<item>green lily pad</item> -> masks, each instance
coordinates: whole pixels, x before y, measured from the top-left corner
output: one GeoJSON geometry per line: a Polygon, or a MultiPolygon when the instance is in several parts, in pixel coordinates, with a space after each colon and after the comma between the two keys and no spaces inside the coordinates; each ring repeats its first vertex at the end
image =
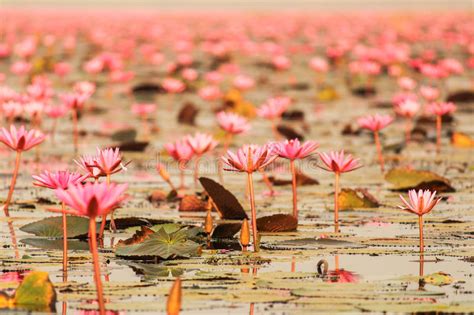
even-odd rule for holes
{"type": "MultiPolygon", "coordinates": [[[[20,230],[27,233],[33,234],[37,236],[53,238],[59,238],[63,236],[62,219],[61,215],[58,217],[51,217],[47,218],[34,222],[28,224],[21,227],[20,230]]],[[[67,216],[67,230],[68,238],[80,238],[87,235],[89,228],[89,219],[83,217],[73,216],[67,216]]]]}
{"type": "Polygon", "coordinates": [[[179,230],[173,233],[167,233],[163,227],[159,231],[149,236],[146,240],[141,243],[132,245],[118,247],[115,253],[118,257],[141,259],[147,259],[158,258],[163,259],[186,258],[199,256],[201,252],[201,246],[189,239],[185,230],[179,230]]]}
{"type": "Polygon", "coordinates": [[[411,189],[426,189],[435,190],[439,192],[452,192],[456,190],[451,186],[451,184],[449,180],[435,173],[428,171],[424,171],[416,170],[405,168],[396,168],[389,171],[385,176],[385,180],[392,184],[392,190],[403,191],[411,189]]]}
{"type": "MultiPolygon", "coordinates": [[[[21,243],[38,248],[48,250],[63,250],[63,239],[33,238],[28,238],[20,240],[21,243]]],[[[75,240],[68,240],[68,250],[81,251],[89,251],[89,245],[87,241],[75,240]]]]}

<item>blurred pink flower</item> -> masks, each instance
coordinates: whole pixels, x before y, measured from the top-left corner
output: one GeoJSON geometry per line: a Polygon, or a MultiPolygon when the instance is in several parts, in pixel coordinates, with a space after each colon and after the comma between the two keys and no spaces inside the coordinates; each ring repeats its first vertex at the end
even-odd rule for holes
{"type": "Polygon", "coordinates": [[[370,130],[374,132],[379,131],[387,126],[393,122],[393,117],[389,115],[384,115],[376,114],[374,115],[369,115],[362,117],[360,117],[357,121],[360,127],[366,129],[370,130]]]}
{"type": "Polygon", "coordinates": [[[27,151],[44,141],[45,137],[41,131],[33,129],[27,131],[23,125],[18,130],[14,125],[10,125],[10,131],[3,127],[0,131],[0,141],[15,151],[27,151]]]}
{"type": "Polygon", "coordinates": [[[231,112],[222,111],[216,114],[217,121],[220,127],[227,132],[231,134],[239,134],[247,131],[250,129],[250,125],[245,117],[239,115],[231,112]]]}
{"type": "Polygon", "coordinates": [[[38,175],[34,175],[32,176],[34,180],[33,185],[46,188],[53,189],[61,189],[65,190],[71,185],[75,185],[79,184],[89,176],[85,175],[85,176],[78,173],[71,172],[67,170],[65,171],[61,171],[51,172],[46,170],[42,173],[38,175]]]}

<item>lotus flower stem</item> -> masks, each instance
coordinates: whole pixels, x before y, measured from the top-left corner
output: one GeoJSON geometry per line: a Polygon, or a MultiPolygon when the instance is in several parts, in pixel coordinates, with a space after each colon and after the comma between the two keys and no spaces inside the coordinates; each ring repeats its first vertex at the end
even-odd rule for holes
{"type": "Polygon", "coordinates": [[[90,238],[91,236],[90,243],[90,249],[92,254],[94,269],[94,277],[96,285],[97,292],[97,296],[99,307],[99,315],[105,315],[105,306],[103,296],[103,291],[101,278],[100,273],[100,267],[98,251],[97,247],[96,230],[96,225],[95,218],[90,218],[89,222],[90,238]]]}
{"type": "Polygon", "coordinates": [[[184,189],[186,188],[185,183],[185,179],[184,168],[181,168],[180,166],[180,189],[184,189]]]}
{"type": "Polygon", "coordinates": [[[73,108],[75,109],[72,109],[73,130],[74,151],[75,153],[76,155],[78,152],[78,118],[77,109],[73,108]]]}
{"type": "Polygon", "coordinates": [[[377,153],[380,166],[382,173],[384,172],[384,160],[382,152],[382,149],[380,141],[379,133],[378,131],[374,131],[374,139],[376,146],[377,153]]]}
{"type": "Polygon", "coordinates": [[[334,187],[335,191],[334,194],[334,215],[335,229],[335,233],[338,233],[339,231],[339,213],[338,215],[339,207],[338,199],[339,191],[339,180],[340,174],[337,172],[335,172],[335,183],[334,187]]]}
{"type": "Polygon", "coordinates": [[[273,188],[273,185],[267,175],[265,171],[264,170],[260,170],[260,172],[262,176],[264,182],[269,190],[271,195],[274,195],[275,192],[273,188]]]}
{"type": "Polygon", "coordinates": [[[15,164],[13,173],[9,190],[5,204],[3,209],[6,217],[10,217],[8,209],[12,199],[13,193],[15,187],[18,174],[20,165],[21,155],[22,150],[17,150],[16,153],[15,164]]]}
{"type": "Polygon", "coordinates": [[[67,234],[67,218],[65,210],[65,204],[66,203],[62,202],[62,216],[63,236],[63,282],[67,282],[67,278],[68,258],[68,244],[67,239],[68,241],[67,234]]]}
{"type": "Polygon", "coordinates": [[[196,189],[198,184],[199,170],[199,165],[201,157],[201,155],[197,155],[195,160],[194,175],[194,188],[196,189]]]}
{"type": "Polygon", "coordinates": [[[51,129],[51,139],[53,144],[55,144],[55,136],[57,125],[57,119],[55,119],[57,118],[53,119],[53,123],[51,129]]]}
{"type": "Polygon", "coordinates": [[[406,120],[406,124],[405,129],[406,127],[405,134],[405,141],[406,145],[408,145],[411,139],[411,118],[407,118],[406,120]]]}
{"type": "Polygon", "coordinates": [[[441,138],[442,120],[442,116],[440,115],[436,115],[436,132],[437,136],[436,145],[436,149],[437,153],[440,153],[441,147],[441,138]]]}
{"type": "Polygon", "coordinates": [[[423,254],[424,252],[424,247],[423,230],[423,219],[422,215],[420,215],[418,216],[419,226],[419,240],[420,254],[423,254]]]}
{"type": "Polygon", "coordinates": [[[253,238],[254,252],[258,252],[259,250],[258,240],[257,233],[256,210],[255,205],[255,200],[253,184],[252,174],[253,173],[249,172],[247,173],[248,177],[248,184],[250,196],[250,201],[252,220],[252,230],[253,238]]]}
{"type": "Polygon", "coordinates": [[[297,198],[296,179],[296,173],[294,160],[290,160],[290,167],[292,175],[292,183],[293,203],[293,215],[296,220],[298,220],[297,198]]]}

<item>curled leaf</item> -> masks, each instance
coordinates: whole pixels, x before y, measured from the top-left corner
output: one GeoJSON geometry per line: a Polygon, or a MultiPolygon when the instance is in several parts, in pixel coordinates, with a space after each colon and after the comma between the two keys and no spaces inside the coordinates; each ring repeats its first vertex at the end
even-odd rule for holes
{"type": "Polygon", "coordinates": [[[226,189],[221,185],[211,179],[204,177],[200,177],[199,180],[201,184],[204,188],[212,200],[220,217],[223,219],[241,220],[248,217],[242,206],[237,199],[231,192],[226,189]]]}
{"type": "Polygon", "coordinates": [[[274,215],[262,217],[257,219],[257,228],[259,232],[284,232],[295,231],[297,228],[298,222],[296,218],[291,215],[283,214],[274,214],[274,215]]]}
{"type": "Polygon", "coordinates": [[[375,208],[379,206],[379,204],[375,198],[365,189],[355,189],[357,190],[349,189],[342,189],[338,196],[339,206],[341,210],[349,210],[361,208],[375,208]]]}

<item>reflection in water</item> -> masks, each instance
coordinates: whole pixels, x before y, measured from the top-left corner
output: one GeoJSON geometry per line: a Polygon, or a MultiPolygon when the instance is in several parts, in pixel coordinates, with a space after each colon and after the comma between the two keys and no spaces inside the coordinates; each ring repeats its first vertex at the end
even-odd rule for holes
{"type": "Polygon", "coordinates": [[[335,254],[334,258],[335,270],[328,270],[329,265],[327,261],[323,259],[318,262],[317,267],[318,272],[325,282],[340,283],[355,283],[359,281],[359,276],[355,273],[339,268],[339,256],[335,254]]]}
{"type": "Polygon", "coordinates": [[[9,217],[8,219],[8,223],[11,239],[12,243],[15,253],[15,258],[18,259],[20,258],[17,242],[16,236],[12,220],[9,217]]]}

